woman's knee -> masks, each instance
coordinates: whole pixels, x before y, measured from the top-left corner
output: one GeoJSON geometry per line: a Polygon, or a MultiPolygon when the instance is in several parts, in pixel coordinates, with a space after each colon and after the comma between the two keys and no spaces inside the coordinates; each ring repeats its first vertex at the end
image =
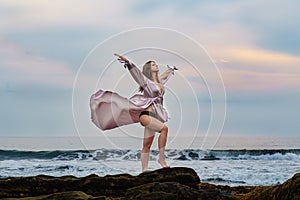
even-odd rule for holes
{"type": "Polygon", "coordinates": [[[161,133],[167,134],[168,132],[168,126],[164,125],[160,132],[161,133]]]}
{"type": "Polygon", "coordinates": [[[148,142],[150,143],[144,143],[143,145],[143,149],[146,150],[150,150],[152,143],[148,142]]]}
{"type": "Polygon", "coordinates": [[[152,143],[153,140],[149,139],[144,139],[143,146],[143,150],[150,150],[152,143]]]}

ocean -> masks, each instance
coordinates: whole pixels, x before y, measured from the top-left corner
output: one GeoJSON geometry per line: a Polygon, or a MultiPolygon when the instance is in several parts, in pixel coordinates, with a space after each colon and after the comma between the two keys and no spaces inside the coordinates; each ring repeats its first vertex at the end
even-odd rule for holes
{"type": "MultiPolygon", "coordinates": [[[[258,186],[263,185],[276,185],[282,183],[293,176],[295,173],[300,172],[300,137],[221,137],[211,150],[206,150],[199,148],[203,138],[193,138],[189,137],[177,138],[169,138],[167,146],[166,155],[168,164],[172,167],[189,167],[194,169],[200,177],[201,181],[215,184],[235,186],[242,185],[258,186]]],[[[84,138],[72,137],[0,137],[0,178],[13,177],[23,177],[39,175],[41,174],[55,176],[73,175],[77,177],[81,177],[93,174],[104,176],[110,174],[119,174],[127,173],[133,175],[138,175],[141,171],[140,157],[142,141],[141,138],[125,137],[88,137],[84,138]]],[[[157,162],[158,154],[157,143],[157,136],[151,151],[149,166],[150,171],[161,167],[157,162]]]]}

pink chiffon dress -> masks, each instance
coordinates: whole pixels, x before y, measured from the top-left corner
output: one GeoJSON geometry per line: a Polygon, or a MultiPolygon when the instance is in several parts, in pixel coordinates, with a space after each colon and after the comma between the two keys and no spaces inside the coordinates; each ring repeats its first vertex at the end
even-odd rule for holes
{"type": "Polygon", "coordinates": [[[93,123],[102,130],[107,130],[122,126],[139,122],[139,114],[143,111],[148,107],[151,106],[153,111],[156,115],[156,118],[163,122],[168,121],[168,114],[166,110],[163,106],[163,95],[165,94],[165,90],[164,86],[172,74],[174,74],[174,68],[176,67],[170,68],[169,66],[169,72],[165,78],[159,80],[163,87],[161,94],[157,85],[153,81],[149,79],[131,62],[125,62],[124,67],[128,69],[133,78],[144,90],[142,94],[140,93],[136,94],[128,99],[128,98],[120,96],[117,92],[99,90],[91,96],[90,101],[91,118],[93,123]]]}

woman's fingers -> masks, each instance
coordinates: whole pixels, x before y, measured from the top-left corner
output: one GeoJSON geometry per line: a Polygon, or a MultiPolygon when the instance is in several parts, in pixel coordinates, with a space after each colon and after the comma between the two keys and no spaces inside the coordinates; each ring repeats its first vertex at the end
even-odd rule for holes
{"type": "Polygon", "coordinates": [[[120,57],[120,55],[116,53],[114,53],[115,56],[120,57]]]}
{"type": "Polygon", "coordinates": [[[166,66],[170,69],[178,70],[179,69],[175,66],[171,67],[168,65],[166,66]]]}
{"type": "Polygon", "coordinates": [[[118,60],[126,62],[129,62],[127,61],[129,60],[124,57],[116,53],[113,54],[118,57],[119,57],[118,60]]]}

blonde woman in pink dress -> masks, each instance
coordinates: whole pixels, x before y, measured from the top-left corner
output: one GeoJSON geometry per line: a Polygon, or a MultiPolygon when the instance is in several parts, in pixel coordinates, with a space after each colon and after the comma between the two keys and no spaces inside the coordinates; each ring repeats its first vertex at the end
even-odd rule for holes
{"type": "Polygon", "coordinates": [[[108,130],[125,125],[139,122],[144,128],[144,133],[143,146],[141,154],[142,172],[146,171],[148,168],[149,155],[151,146],[156,132],[159,132],[158,144],[159,154],[158,163],[164,168],[168,168],[165,158],[165,149],[168,132],[168,128],[165,122],[168,121],[168,114],[166,110],[163,106],[163,96],[165,92],[164,85],[177,68],[168,66],[168,69],[162,74],[158,76],[159,69],[157,64],[153,61],[149,61],[144,64],[142,72],[131,62],[123,56],[115,54],[120,62],[124,63],[124,67],[128,69],[134,80],[139,84],[141,93],[136,94],[128,99],[114,92],[100,90],[91,96],[90,103],[92,122],[102,130],[108,130]]]}

